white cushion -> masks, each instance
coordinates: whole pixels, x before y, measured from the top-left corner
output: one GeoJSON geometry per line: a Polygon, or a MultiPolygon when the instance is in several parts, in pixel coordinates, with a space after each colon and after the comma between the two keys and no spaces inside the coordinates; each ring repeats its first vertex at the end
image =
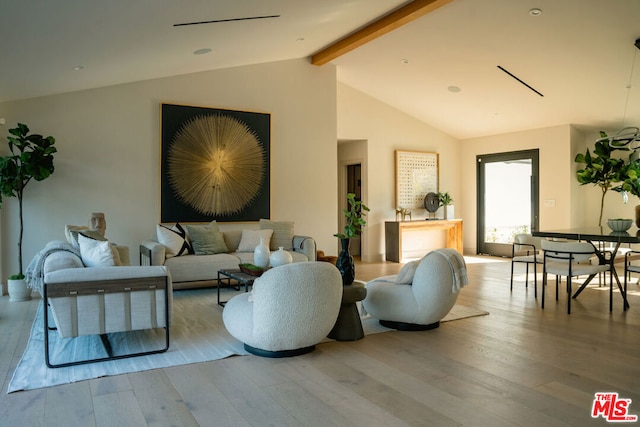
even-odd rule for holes
{"type": "Polygon", "coordinates": [[[156,225],[156,236],[159,243],[166,247],[166,258],[177,256],[186,255],[193,252],[192,251],[187,240],[186,232],[182,226],[177,222],[171,229],[160,224],[156,225]]]}
{"type": "Polygon", "coordinates": [[[283,249],[289,251],[293,250],[294,222],[288,221],[273,221],[265,219],[260,219],[259,223],[260,225],[260,229],[272,229],[273,233],[270,245],[270,250],[274,251],[279,249],[279,247],[283,247],[283,249]]]}
{"type": "Polygon", "coordinates": [[[268,246],[270,245],[270,240],[274,230],[269,229],[259,230],[248,230],[244,229],[242,232],[242,236],[237,251],[240,252],[253,252],[256,247],[260,244],[261,237],[265,238],[264,239],[264,243],[268,246]]]}
{"type": "Polygon", "coordinates": [[[116,259],[117,253],[111,246],[108,241],[100,241],[89,238],[79,233],[78,240],[82,260],[86,267],[100,267],[115,266],[120,264],[119,260],[116,259]]]}

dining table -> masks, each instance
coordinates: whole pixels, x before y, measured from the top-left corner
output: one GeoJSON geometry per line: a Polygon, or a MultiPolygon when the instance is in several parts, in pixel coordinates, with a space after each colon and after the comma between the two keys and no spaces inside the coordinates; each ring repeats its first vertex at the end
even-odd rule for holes
{"type": "MultiPolygon", "coordinates": [[[[609,264],[611,273],[615,279],[623,301],[624,310],[628,309],[629,305],[626,292],[621,283],[614,266],[616,256],[621,244],[636,244],[640,243],[640,230],[630,232],[626,231],[613,231],[606,227],[596,226],[598,227],[580,227],[567,229],[531,231],[533,236],[556,239],[564,239],[578,241],[585,241],[590,243],[594,246],[596,255],[601,265],[609,264]],[[611,243],[611,246],[605,250],[600,243],[611,243]]],[[[585,281],[571,297],[576,298],[586,287],[595,276],[595,274],[588,277],[585,281]]]]}

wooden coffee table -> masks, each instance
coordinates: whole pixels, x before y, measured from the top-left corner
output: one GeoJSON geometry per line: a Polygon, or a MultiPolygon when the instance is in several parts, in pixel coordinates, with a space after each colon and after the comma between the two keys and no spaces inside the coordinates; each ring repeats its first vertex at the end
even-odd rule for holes
{"type": "Polygon", "coordinates": [[[245,288],[245,292],[248,292],[248,288],[253,285],[254,281],[257,277],[243,272],[238,269],[223,269],[218,271],[217,283],[217,304],[224,307],[227,301],[220,301],[220,287],[231,287],[238,290],[243,284],[245,288]],[[237,283],[232,283],[233,280],[237,283]]]}

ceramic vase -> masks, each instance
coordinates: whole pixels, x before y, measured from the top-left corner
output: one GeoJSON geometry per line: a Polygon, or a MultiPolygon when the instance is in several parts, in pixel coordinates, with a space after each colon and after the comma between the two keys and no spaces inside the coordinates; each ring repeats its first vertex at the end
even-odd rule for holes
{"type": "Polygon", "coordinates": [[[278,251],[273,252],[270,257],[270,263],[271,267],[275,267],[291,263],[293,260],[291,254],[283,249],[283,247],[279,247],[278,251]]]}
{"type": "Polygon", "coordinates": [[[264,269],[265,269],[269,266],[270,258],[270,251],[268,246],[264,243],[264,239],[262,236],[259,243],[254,250],[254,260],[253,264],[264,269]]]}
{"type": "Polygon", "coordinates": [[[25,280],[19,280],[9,279],[7,282],[8,286],[8,290],[10,298],[10,301],[14,302],[21,301],[26,301],[31,299],[31,289],[27,285],[25,280]]]}
{"type": "Polygon", "coordinates": [[[355,267],[353,258],[349,251],[350,239],[346,238],[347,239],[340,239],[341,246],[341,250],[336,261],[336,265],[342,276],[344,286],[351,285],[355,278],[355,267]]]}

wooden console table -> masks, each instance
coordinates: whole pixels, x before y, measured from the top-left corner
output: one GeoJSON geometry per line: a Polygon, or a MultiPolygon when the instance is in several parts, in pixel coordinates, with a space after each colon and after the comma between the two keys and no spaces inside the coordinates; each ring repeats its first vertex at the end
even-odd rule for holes
{"type": "MultiPolygon", "coordinates": [[[[403,234],[407,232],[421,232],[446,231],[446,247],[456,249],[461,253],[463,252],[462,233],[462,219],[455,219],[453,220],[426,220],[404,221],[389,221],[385,222],[385,253],[387,261],[397,262],[401,262],[403,258],[403,234]]],[[[425,234],[425,239],[428,238],[425,234]]]]}

